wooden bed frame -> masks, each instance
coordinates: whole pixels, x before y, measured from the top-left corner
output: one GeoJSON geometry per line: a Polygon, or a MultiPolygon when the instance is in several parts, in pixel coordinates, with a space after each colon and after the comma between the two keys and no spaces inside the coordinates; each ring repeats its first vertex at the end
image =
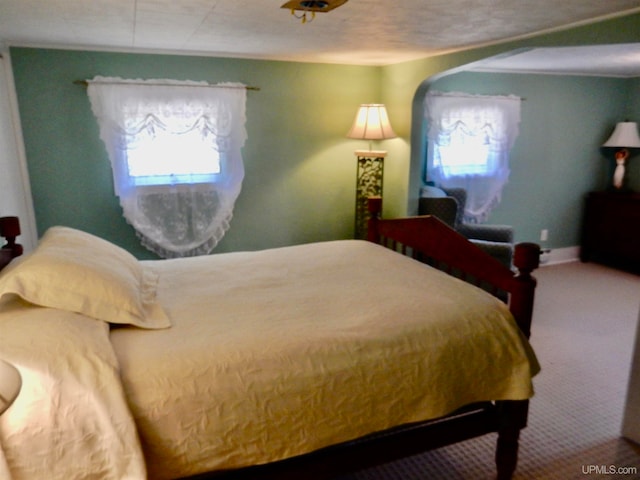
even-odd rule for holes
{"type": "MultiPolygon", "coordinates": [[[[495,460],[498,480],[510,479],[516,469],[520,429],[527,427],[528,401],[500,401],[479,403],[465,407],[443,418],[402,426],[352,441],[332,446],[304,455],[264,465],[249,467],[237,470],[197,475],[189,478],[193,480],[268,479],[272,480],[301,479],[329,479],[493,432],[498,432],[495,460]]],[[[369,198],[368,208],[371,216],[368,227],[368,240],[388,247],[477,285],[502,299],[508,298],[509,308],[523,333],[529,338],[536,282],[530,273],[538,266],[540,249],[538,245],[530,243],[519,244],[515,246],[514,263],[519,272],[512,272],[435,217],[426,216],[386,220],[381,219],[382,200],[378,197],[369,198]]],[[[16,217],[0,217],[0,235],[7,237],[8,243],[1,250],[0,269],[14,257],[22,253],[21,247],[15,243],[16,217]]]]}
{"type": "MultiPolygon", "coordinates": [[[[217,472],[189,477],[189,480],[215,479],[220,480],[259,479],[264,480],[305,479],[326,480],[493,432],[498,432],[495,460],[498,480],[511,479],[517,464],[519,433],[527,425],[528,401],[498,401],[469,405],[443,418],[402,426],[349,442],[332,446],[304,455],[265,465],[255,466],[227,472],[217,472]]],[[[530,274],[539,266],[540,247],[533,243],[516,244],[513,263],[518,273],[512,272],[497,260],[489,256],[434,216],[425,216],[386,220],[381,220],[382,200],[378,196],[367,200],[370,217],[368,228],[368,240],[383,245],[483,288],[501,299],[507,299],[509,308],[522,332],[529,339],[536,281],[530,274]]]]}
{"type": "Polygon", "coordinates": [[[20,234],[20,226],[18,217],[13,216],[11,217],[0,217],[0,237],[5,238],[7,243],[0,248],[0,271],[14,258],[20,256],[23,252],[23,247],[19,244],[16,243],[16,239],[20,234]]]}

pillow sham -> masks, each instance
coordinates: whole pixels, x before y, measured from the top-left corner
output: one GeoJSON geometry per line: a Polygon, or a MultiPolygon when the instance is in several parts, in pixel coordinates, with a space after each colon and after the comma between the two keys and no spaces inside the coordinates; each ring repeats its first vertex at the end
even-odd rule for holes
{"type": "Polygon", "coordinates": [[[10,264],[0,275],[0,299],[5,296],[17,295],[28,302],[36,305],[70,311],[113,324],[127,324],[148,329],[168,328],[171,324],[168,317],[157,301],[156,296],[158,275],[151,267],[143,265],[127,251],[109,242],[91,234],[67,227],[56,226],[49,229],[42,238],[37,248],[18,262],[10,264]]]}

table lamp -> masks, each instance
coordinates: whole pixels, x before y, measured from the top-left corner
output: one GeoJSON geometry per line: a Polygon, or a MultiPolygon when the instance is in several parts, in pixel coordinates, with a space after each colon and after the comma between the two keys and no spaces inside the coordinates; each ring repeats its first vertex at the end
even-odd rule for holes
{"type": "Polygon", "coordinates": [[[621,190],[624,184],[625,168],[625,163],[629,155],[629,148],[640,148],[640,139],[636,122],[618,122],[615,128],[609,139],[601,146],[606,147],[611,147],[616,149],[615,153],[616,165],[613,176],[613,188],[617,190],[621,190]]]}

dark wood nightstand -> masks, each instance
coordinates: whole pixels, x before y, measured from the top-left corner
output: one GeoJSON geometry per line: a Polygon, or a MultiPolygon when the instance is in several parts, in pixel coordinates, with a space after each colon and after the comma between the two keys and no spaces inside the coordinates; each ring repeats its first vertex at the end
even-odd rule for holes
{"type": "Polygon", "coordinates": [[[587,195],[584,217],[580,257],[582,261],[596,261],[610,264],[617,267],[640,272],[640,194],[623,192],[605,191],[601,192],[592,192],[587,195]]]}

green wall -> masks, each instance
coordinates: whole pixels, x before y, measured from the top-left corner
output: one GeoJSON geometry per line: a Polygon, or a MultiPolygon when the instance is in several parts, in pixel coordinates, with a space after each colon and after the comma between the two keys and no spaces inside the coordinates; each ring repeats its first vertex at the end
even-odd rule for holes
{"type": "MultiPolygon", "coordinates": [[[[216,252],[263,248],[353,236],[356,159],[353,152],[367,145],[345,138],[359,104],[380,102],[379,69],[374,67],[344,66],[199,57],[13,48],[11,54],[39,235],[50,226],[60,224],[86,230],[122,245],[140,258],[152,258],[152,254],[139,245],[133,230],[124,220],[113,187],[110,167],[84,87],[73,84],[74,80],[91,78],[96,75],[136,78],[165,78],[239,82],[259,87],[259,91],[249,91],[247,101],[247,124],[248,140],[243,150],[246,173],[242,191],[236,205],[230,230],[217,248],[216,252]]],[[[392,139],[384,143],[403,142],[392,139]]]]}
{"type": "MultiPolygon", "coordinates": [[[[345,137],[360,103],[385,102],[398,138],[374,146],[389,151],[385,164],[385,217],[415,213],[422,169],[422,99],[435,80],[472,62],[520,48],[632,42],[640,42],[640,13],[547,35],[382,67],[368,67],[186,56],[154,55],[20,48],[10,49],[39,234],[51,225],[62,224],[84,229],[120,244],[142,259],[152,255],[139,245],[132,228],[125,223],[113,192],[110,168],[84,88],[71,83],[98,75],[242,82],[262,88],[259,92],[248,92],[247,111],[248,140],[243,151],[246,175],[230,230],[215,251],[246,250],[349,237],[353,234],[355,163],[353,151],[367,146],[345,137]]],[[[521,134],[514,154],[517,158],[502,204],[490,221],[516,224],[518,240],[538,240],[541,227],[550,229],[550,248],[577,244],[581,194],[603,185],[606,174],[597,147],[623,112],[631,120],[640,121],[640,80],[623,82],[625,93],[607,86],[608,103],[598,90],[600,80],[576,79],[573,87],[561,80],[547,78],[548,92],[535,85],[539,77],[516,81],[503,77],[498,93],[515,93],[528,98],[524,106],[524,118],[531,131],[521,134]],[[535,203],[538,214],[529,216],[530,199],[538,190],[546,194],[544,202],[535,203]],[[553,125],[564,125],[566,135],[549,137],[553,125]],[[558,107],[573,104],[571,111],[558,107]],[[625,112],[619,111],[625,101],[625,112]]],[[[640,165],[640,158],[632,158],[629,171],[635,176],[634,162],[640,165]]]]}
{"type": "MultiPolygon", "coordinates": [[[[629,101],[627,105],[627,118],[632,119],[640,124],[640,78],[637,78],[630,82],[630,88],[629,101]]],[[[636,185],[640,185],[640,157],[636,157],[638,163],[636,164],[635,168],[632,168],[631,175],[636,175],[635,178],[636,185]]]]}

